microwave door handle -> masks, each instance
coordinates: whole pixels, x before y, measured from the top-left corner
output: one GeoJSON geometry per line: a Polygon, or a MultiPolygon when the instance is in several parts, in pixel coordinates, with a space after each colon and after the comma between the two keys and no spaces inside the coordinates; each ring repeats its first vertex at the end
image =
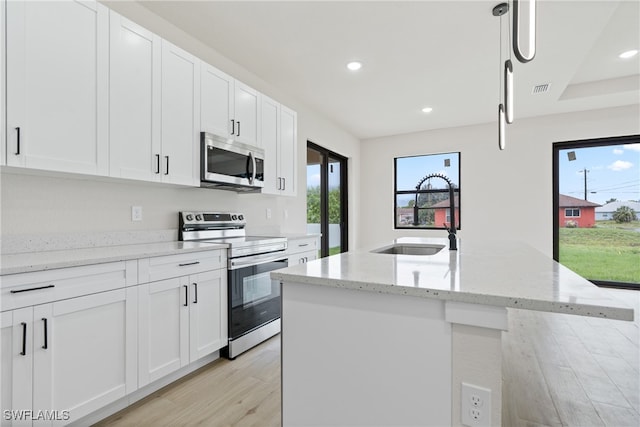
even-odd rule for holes
{"type": "Polygon", "coordinates": [[[253,180],[255,176],[255,160],[252,153],[250,152],[249,151],[249,156],[247,160],[247,177],[250,185],[254,184],[253,183],[253,180]],[[251,164],[251,170],[250,168],[249,164],[250,166],[251,164]]]}
{"type": "Polygon", "coordinates": [[[254,157],[252,153],[250,153],[250,157],[252,161],[252,176],[251,181],[252,183],[256,181],[255,180],[257,172],[257,165],[255,155],[254,157]]]}

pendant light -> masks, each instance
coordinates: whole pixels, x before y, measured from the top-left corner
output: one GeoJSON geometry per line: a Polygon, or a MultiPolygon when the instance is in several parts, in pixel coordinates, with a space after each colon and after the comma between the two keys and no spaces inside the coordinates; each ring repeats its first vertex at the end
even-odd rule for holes
{"type": "Polygon", "coordinates": [[[499,59],[500,69],[500,77],[504,72],[504,77],[499,79],[498,102],[498,144],[500,150],[504,150],[506,145],[506,124],[513,122],[513,69],[511,61],[508,59],[504,64],[504,69],[502,63],[502,52],[503,48],[502,37],[502,16],[508,12],[509,8],[508,3],[501,3],[492,8],[492,15],[500,17],[499,59]],[[503,92],[504,94],[504,102],[501,102],[503,92]]]}
{"type": "Polygon", "coordinates": [[[536,51],[536,0],[513,0],[513,51],[516,57],[522,64],[530,61],[534,58],[536,51]]]}

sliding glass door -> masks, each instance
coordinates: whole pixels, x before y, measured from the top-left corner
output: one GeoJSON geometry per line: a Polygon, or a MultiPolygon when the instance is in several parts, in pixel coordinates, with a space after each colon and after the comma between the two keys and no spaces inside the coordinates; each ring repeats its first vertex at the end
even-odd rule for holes
{"type": "Polygon", "coordinates": [[[633,288],[640,288],[640,174],[638,170],[640,163],[640,135],[592,140],[557,143],[553,145],[554,185],[554,259],[597,285],[633,288]]]}
{"type": "Polygon", "coordinates": [[[320,255],[322,257],[348,251],[347,232],[347,158],[308,141],[307,154],[307,228],[309,233],[322,233],[320,255]]]}

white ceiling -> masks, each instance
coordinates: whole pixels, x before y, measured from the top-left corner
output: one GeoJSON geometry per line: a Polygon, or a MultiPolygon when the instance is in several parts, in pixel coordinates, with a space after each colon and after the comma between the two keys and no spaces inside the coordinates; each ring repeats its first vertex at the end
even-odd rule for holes
{"type": "MultiPolygon", "coordinates": [[[[499,56],[500,20],[490,12],[499,1],[449,1],[283,1],[144,1],[143,5],[281,90],[295,97],[361,139],[433,129],[496,121],[501,64],[499,56]],[[344,65],[355,58],[365,64],[359,72],[349,72],[344,65]],[[420,112],[425,105],[434,108],[430,115],[420,112]]],[[[572,1],[538,0],[537,53],[533,61],[523,65],[514,58],[515,118],[519,118],[640,103],[640,54],[629,60],[618,59],[619,52],[640,48],[640,0],[572,1]],[[550,82],[550,92],[532,95],[532,86],[550,82]]],[[[502,18],[505,45],[509,13],[502,18]]]]}

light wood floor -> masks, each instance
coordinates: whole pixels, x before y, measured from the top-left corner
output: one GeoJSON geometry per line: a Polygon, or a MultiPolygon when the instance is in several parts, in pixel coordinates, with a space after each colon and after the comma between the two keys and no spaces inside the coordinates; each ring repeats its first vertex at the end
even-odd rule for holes
{"type": "MultiPolygon", "coordinates": [[[[562,426],[588,427],[593,426],[640,426],[640,398],[639,321],[625,322],[522,310],[510,310],[510,331],[503,334],[503,425],[511,427],[562,426]]],[[[102,421],[98,426],[211,426],[215,427],[238,426],[270,427],[280,425],[280,340],[277,336],[232,361],[221,359],[162,389],[132,406],[102,421]]],[[[612,294],[632,305],[640,317],[640,292],[611,290],[612,294]]]]}

